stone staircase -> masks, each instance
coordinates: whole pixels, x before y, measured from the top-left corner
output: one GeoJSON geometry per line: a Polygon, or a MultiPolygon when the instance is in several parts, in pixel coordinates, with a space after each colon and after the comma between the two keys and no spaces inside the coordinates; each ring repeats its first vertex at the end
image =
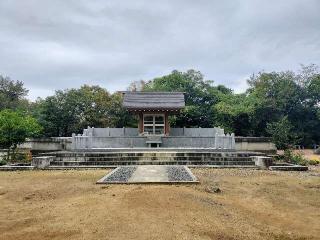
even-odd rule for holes
{"type": "Polygon", "coordinates": [[[196,149],[197,151],[179,149],[178,151],[171,150],[161,151],[149,149],[143,150],[127,151],[123,150],[105,151],[75,152],[55,152],[43,154],[41,156],[52,156],[54,161],[51,161],[50,166],[70,167],[77,166],[94,166],[99,167],[108,166],[131,165],[206,165],[224,167],[231,167],[255,166],[255,164],[251,157],[255,155],[264,155],[260,153],[246,152],[203,150],[196,149]]]}
{"type": "Polygon", "coordinates": [[[151,136],[147,136],[146,143],[147,146],[150,147],[155,147],[159,148],[161,146],[162,142],[162,138],[161,136],[153,135],[149,135],[151,136]]]}

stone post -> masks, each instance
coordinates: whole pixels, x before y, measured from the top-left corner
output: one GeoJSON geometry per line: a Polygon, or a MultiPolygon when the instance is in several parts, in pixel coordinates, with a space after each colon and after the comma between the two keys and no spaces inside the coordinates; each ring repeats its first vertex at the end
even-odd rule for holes
{"type": "Polygon", "coordinates": [[[270,167],[268,166],[272,166],[273,162],[273,159],[271,157],[261,156],[252,156],[252,159],[255,161],[255,165],[259,167],[261,169],[267,169],[270,167]]]}
{"type": "Polygon", "coordinates": [[[72,150],[76,149],[76,134],[74,133],[72,133],[72,141],[71,148],[72,150]]]}
{"type": "Polygon", "coordinates": [[[43,156],[39,157],[34,157],[32,160],[31,165],[35,167],[36,168],[40,169],[44,169],[48,167],[53,160],[54,162],[54,156],[43,156]]]}
{"type": "Polygon", "coordinates": [[[235,149],[235,135],[233,132],[231,135],[231,149],[235,149]]]}

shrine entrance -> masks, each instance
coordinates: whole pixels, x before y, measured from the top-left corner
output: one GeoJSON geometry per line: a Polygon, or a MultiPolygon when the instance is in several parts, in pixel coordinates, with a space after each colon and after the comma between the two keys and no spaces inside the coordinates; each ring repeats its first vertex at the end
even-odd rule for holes
{"type": "MultiPolygon", "coordinates": [[[[123,106],[131,113],[137,115],[138,119],[138,124],[139,136],[143,136],[145,135],[150,138],[154,137],[156,138],[164,136],[169,136],[170,129],[169,122],[169,115],[174,115],[179,113],[185,106],[184,93],[180,92],[122,92],[124,96],[123,99],[123,106]]],[[[154,140],[150,141],[150,145],[155,144],[161,141],[154,140]]]]}
{"type": "Polygon", "coordinates": [[[149,135],[164,135],[165,133],[165,114],[143,114],[143,133],[149,135]]]}

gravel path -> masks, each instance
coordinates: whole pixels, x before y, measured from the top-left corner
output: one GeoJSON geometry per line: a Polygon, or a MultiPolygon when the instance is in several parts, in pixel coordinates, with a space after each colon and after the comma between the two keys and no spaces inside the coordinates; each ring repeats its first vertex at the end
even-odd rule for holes
{"type": "Polygon", "coordinates": [[[194,181],[194,179],[190,175],[189,173],[184,166],[167,166],[167,169],[166,169],[168,176],[169,181],[194,181]]]}
{"type": "Polygon", "coordinates": [[[124,183],[128,181],[128,180],[136,170],[137,167],[133,166],[126,166],[118,168],[115,171],[110,173],[107,177],[102,180],[102,182],[124,182],[124,183]]]}

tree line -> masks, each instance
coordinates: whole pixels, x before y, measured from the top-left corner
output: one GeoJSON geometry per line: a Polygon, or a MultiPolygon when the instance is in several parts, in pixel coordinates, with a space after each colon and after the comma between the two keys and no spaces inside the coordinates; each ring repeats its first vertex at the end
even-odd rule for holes
{"type": "MultiPolygon", "coordinates": [[[[233,132],[238,136],[272,137],[278,148],[285,149],[295,144],[310,146],[320,143],[320,73],[316,65],[302,66],[299,71],[263,72],[253,75],[247,80],[249,87],[245,93],[237,94],[231,89],[223,85],[214,85],[213,81],[204,79],[202,72],[191,70],[183,72],[175,70],[169,74],[146,81],[134,81],[128,87],[128,91],[178,91],[185,92],[186,107],[181,113],[170,118],[171,125],[175,127],[211,127],[218,126],[222,127],[228,132],[233,132]]],[[[0,76],[0,146],[4,147],[5,131],[13,130],[8,126],[9,116],[14,119],[25,117],[21,119],[34,119],[32,130],[28,136],[48,137],[69,136],[73,133],[79,133],[88,126],[99,127],[137,127],[137,120],[122,107],[122,93],[111,93],[102,87],[85,85],[81,87],[56,91],[54,95],[31,102],[26,99],[28,91],[21,81],[14,81],[7,77],[0,76]]]]}

